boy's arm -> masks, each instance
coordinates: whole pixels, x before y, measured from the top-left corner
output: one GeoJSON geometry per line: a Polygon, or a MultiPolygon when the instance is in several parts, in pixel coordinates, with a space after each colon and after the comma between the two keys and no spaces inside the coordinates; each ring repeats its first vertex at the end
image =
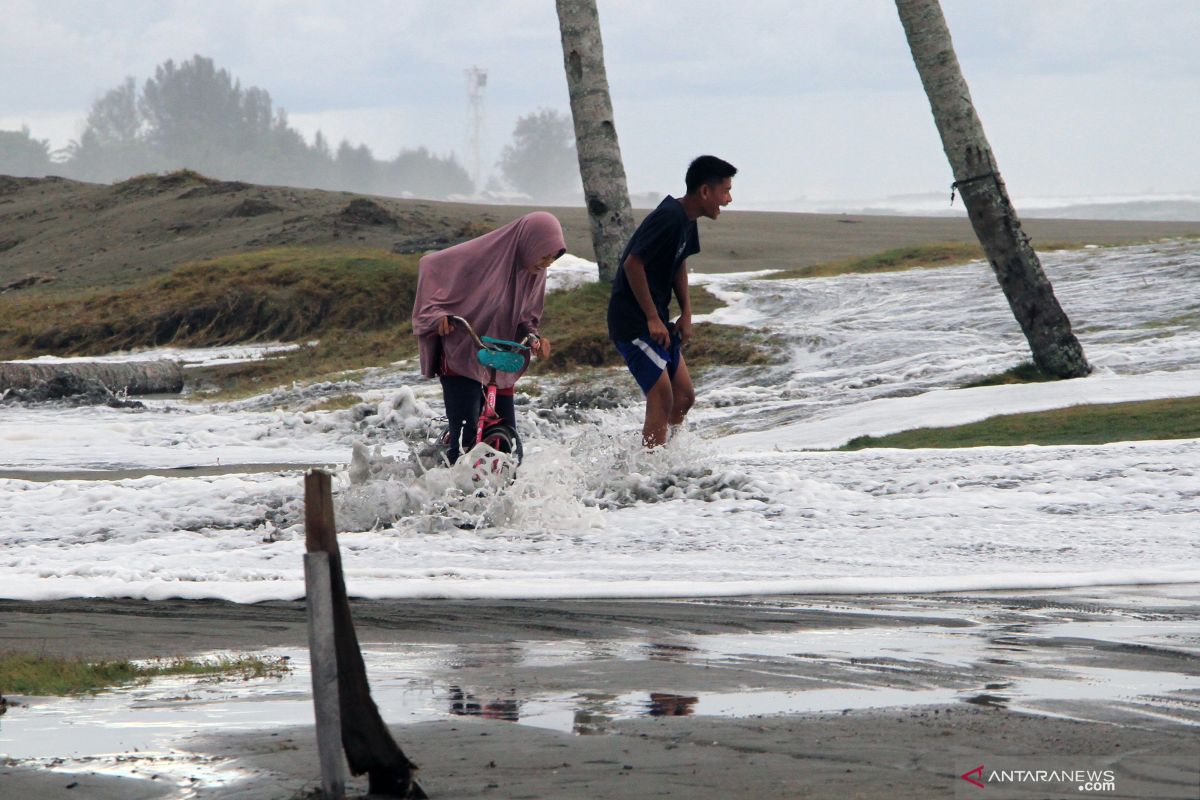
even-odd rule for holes
{"type": "Polygon", "coordinates": [[[681,343],[686,343],[692,336],[692,313],[690,303],[690,298],[687,264],[685,259],[678,268],[674,281],[674,292],[679,304],[681,313],[677,323],[677,329],[680,333],[681,343]]]}
{"type": "Polygon", "coordinates": [[[666,349],[670,344],[670,337],[666,327],[659,317],[650,292],[645,272],[645,264],[636,253],[629,253],[624,262],[624,266],[626,278],[637,302],[646,318],[650,338],[666,349]]]}

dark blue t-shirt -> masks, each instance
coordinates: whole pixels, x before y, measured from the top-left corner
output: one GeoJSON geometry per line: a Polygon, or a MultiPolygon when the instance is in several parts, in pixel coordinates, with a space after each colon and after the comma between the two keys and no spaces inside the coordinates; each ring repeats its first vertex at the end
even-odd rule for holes
{"type": "Polygon", "coordinates": [[[629,285],[623,264],[630,254],[636,254],[645,265],[645,270],[651,296],[660,318],[666,324],[669,318],[669,307],[675,278],[680,265],[690,256],[700,251],[696,221],[689,219],[680,201],[668,195],[640,224],[623,252],[613,283],[608,312],[608,325],[610,338],[621,341],[629,341],[649,334],[646,318],[629,285]]]}

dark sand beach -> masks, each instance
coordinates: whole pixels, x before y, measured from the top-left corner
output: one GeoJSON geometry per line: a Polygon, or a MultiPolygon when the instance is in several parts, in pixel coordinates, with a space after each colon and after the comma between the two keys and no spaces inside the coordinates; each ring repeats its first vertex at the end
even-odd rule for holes
{"type": "MultiPolygon", "coordinates": [[[[409,724],[389,719],[394,737],[421,769],[420,778],[431,797],[952,798],[973,787],[958,776],[980,765],[1112,770],[1114,788],[1102,797],[1194,799],[1200,791],[1200,692],[1195,687],[1148,693],[1137,688],[1160,681],[1183,686],[1200,671],[1200,586],[1176,586],[911,596],[782,597],[647,601],[362,601],[354,604],[359,637],[367,653],[393,645],[451,648],[456,654],[426,678],[449,687],[443,718],[409,724]],[[537,697],[560,697],[570,723],[557,729],[523,719],[537,697]],[[531,653],[568,644],[588,657],[534,658],[531,653]],[[1095,689],[1096,675],[1110,681],[1109,691],[1095,689]],[[632,713],[620,698],[641,697],[632,713]]],[[[39,603],[0,602],[0,648],[94,657],[125,657],[305,646],[304,611],[300,603],[238,605],[218,602],[77,600],[39,603]]],[[[238,774],[238,782],[180,787],[163,776],[153,780],[8,765],[0,769],[0,797],[185,797],[292,798],[317,785],[314,733],[310,725],[250,732],[197,734],[179,745],[196,763],[238,774]]],[[[1057,784],[1042,783],[1033,794],[991,792],[998,797],[1075,797],[1057,784]]]]}

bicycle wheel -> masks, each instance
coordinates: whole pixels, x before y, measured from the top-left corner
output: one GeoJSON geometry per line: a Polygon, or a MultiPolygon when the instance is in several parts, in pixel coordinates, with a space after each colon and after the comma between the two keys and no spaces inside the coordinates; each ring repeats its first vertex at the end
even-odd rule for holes
{"type": "Polygon", "coordinates": [[[487,428],[484,432],[482,441],[494,450],[502,453],[514,455],[516,462],[520,463],[523,456],[523,448],[519,437],[512,428],[504,424],[496,424],[487,428]]]}

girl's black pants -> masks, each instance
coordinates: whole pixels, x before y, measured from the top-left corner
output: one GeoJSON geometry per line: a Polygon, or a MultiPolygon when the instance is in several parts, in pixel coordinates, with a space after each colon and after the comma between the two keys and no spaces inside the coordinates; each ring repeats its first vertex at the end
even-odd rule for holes
{"type": "MultiPolygon", "coordinates": [[[[462,452],[470,449],[476,442],[477,423],[483,407],[483,385],[477,381],[463,376],[440,376],[449,428],[448,459],[453,464],[462,452]]],[[[515,431],[516,425],[514,397],[510,395],[497,395],[496,410],[505,423],[515,431]]]]}

